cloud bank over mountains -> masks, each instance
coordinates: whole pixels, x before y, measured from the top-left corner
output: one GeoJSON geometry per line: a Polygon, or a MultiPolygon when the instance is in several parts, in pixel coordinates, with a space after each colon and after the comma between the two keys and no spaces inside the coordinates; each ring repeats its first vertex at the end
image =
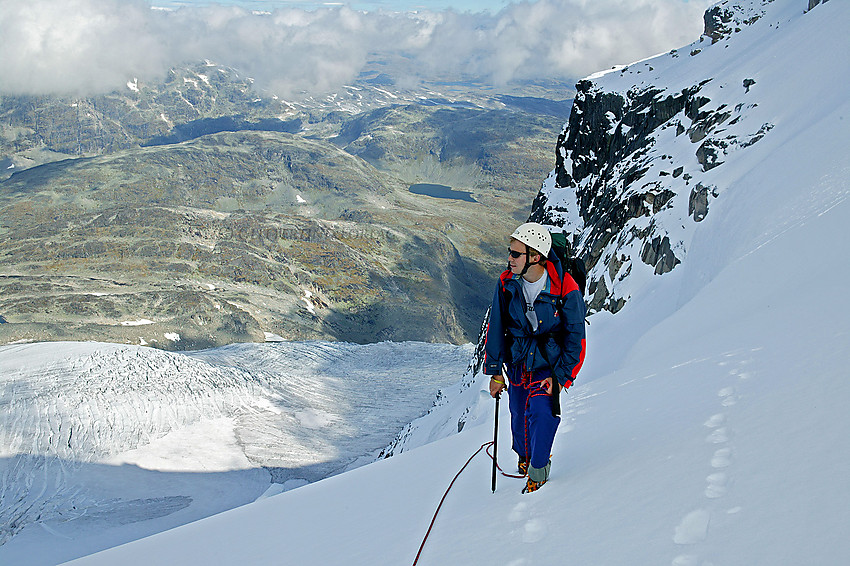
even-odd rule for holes
{"type": "Polygon", "coordinates": [[[512,4],[495,14],[488,13],[356,11],[344,6],[317,10],[279,9],[269,13],[257,13],[233,6],[184,7],[177,10],[154,9],[144,0],[0,0],[0,94],[56,94],[89,95],[120,89],[130,80],[161,80],[171,67],[207,60],[234,68],[256,80],[256,86],[284,97],[330,92],[355,79],[371,60],[394,60],[397,81],[474,78],[496,85],[516,80],[553,79],[571,80],[608,67],[629,62],[684,45],[698,38],[702,30],[702,14],[711,0],[542,0],[512,4]]]}

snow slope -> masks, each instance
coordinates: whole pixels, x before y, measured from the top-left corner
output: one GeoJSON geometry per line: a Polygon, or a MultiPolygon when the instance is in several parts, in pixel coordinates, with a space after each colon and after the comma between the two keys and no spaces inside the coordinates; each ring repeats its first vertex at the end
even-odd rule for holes
{"type": "MultiPolygon", "coordinates": [[[[496,494],[490,494],[490,462],[479,455],[452,488],[419,564],[530,564],[539,563],[672,565],[743,564],[847,564],[850,559],[848,474],[850,470],[850,443],[848,439],[850,388],[845,378],[850,358],[847,327],[850,305],[842,286],[848,267],[836,279],[827,261],[816,262],[813,274],[832,277],[819,294],[831,308],[818,310],[802,297],[809,297],[807,281],[786,277],[786,254],[818,249],[850,254],[846,225],[850,205],[846,200],[770,242],[754,246],[746,259],[732,264],[676,314],[646,333],[620,369],[576,387],[564,400],[565,419],[555,445],[552,480],[531,496],[519,494],[521,483],[501,477],[496,494]]],[[[389,459],[223,514],[81,560],[80,564],[234,563],[321,564],[411,564],[441,494],[467,457],[492,436],[491,425],[467,427],[462,433],[389,459]]],[[[502,415],[501,439],[507,438],[507,414],[502,415]]],[[[501,461],[513,462],[509,453],[502,449],[501,461]]]]}
{"type": "MultiPolygon", "coordinates": [[[[455,483],[423,553],[420,564],[609,564],[695,566],[731,564],[850,564],[850,442],[848,325],[850,304],[845,288],[850,272],[848,258],[850,99],[846,97],[850,56],[844,23],[850,21],[850,4],[833,0],[805,14],[779,0],[766,6],[767,18],[782,16],[778,26],[745,28],[740,35],[758,64],[759,112],[776,126],[742,158],[716,172],[714,182],[725,188],[708,217],[692,231],[687,259],[670,274],[648,279],[618,315],[597,314],[588,330],[589,357],[578,384],[563,398],[564,420],[554,448],[551,482],[534,494],[520,495],[520,482],[502,477],[495,495],[490,493],[489,460],[479,454],[455,483]]],[[[388,459],[142,540],[81,559],[78,564],[230,563],[321,564],[411,564],[437,504],[456,471],[492,434],[492,420],[480,417],[455,435],[388,459]]],[[[431,415],[420,421],[424,434],[457,418],[431,415]]],[[[476,393],[472,414],[485,415],[493,402],[476,393]]],[[[461,411],[451,400],[434,411],[461,411]]],[[[506,412],[500,422],[502,440],[508,437],[506,412]]],[[[513,462],[503,441],[499,460],[513,462]]],[[[732,75],[742,62],[735,57],[727,62],[732,75]]],[[[720,42],[705,52],[727,49],[720,42]]]]}

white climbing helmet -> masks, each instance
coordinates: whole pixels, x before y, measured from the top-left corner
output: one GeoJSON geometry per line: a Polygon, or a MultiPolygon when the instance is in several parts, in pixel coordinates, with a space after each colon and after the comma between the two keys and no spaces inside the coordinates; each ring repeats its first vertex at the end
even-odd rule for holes
{"type": "Polygon", "coordinates": [[[551,237],[550,233],[546,227],[538,223],[531,222],[520,225],[510,236],[531,248],[541,253],[543,257],[547,257],[551,248],[551,237]]]}

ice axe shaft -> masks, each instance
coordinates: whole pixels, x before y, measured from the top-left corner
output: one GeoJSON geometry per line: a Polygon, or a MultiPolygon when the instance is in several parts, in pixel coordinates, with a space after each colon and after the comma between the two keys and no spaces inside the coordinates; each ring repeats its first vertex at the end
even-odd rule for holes
{"type": "Polygon", "coordinates": [[[495,398],[495,416],[493,448],[492,484],[491,488],[494,494],[496,489],[497,467],[498,469],[497,460],[497,453],[498,455],[497,446],[498,434],[499,402],[501,393],[498,393],[495,398]]]}

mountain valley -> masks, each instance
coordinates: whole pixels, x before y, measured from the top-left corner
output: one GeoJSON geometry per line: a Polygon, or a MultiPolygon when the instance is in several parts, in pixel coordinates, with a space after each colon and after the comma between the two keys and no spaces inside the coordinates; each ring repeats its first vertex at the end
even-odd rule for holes
{"type": "Polygon", "coordinates": [[[344,340],[348,341],[417,340],[462,343],[474,339],[490,298],[489,285],[501,267],[503,243],[512,226],[528,217],[528,205],[554,162],[552,148],[567,115],[569,90],[559,84],[525,89],[539,96],[518,96],[523,89],[490,93],[475,86],[451,85],[446,92],[400,90],[370,75],[341,94],[293,103],[256,93],[235,71],[206,64],[174,71],[162,85],[127,84],[127,91],[83,99],[0,97],[0,157],[8,164],[0,188],[0,317],[0,341],[73,339],[145,344],[167,349],[192,349],[267,338],[344,340]],[[410,185],[435,182],[472,196],[468,199],[440,198],[410,192],[410,185]]]}

